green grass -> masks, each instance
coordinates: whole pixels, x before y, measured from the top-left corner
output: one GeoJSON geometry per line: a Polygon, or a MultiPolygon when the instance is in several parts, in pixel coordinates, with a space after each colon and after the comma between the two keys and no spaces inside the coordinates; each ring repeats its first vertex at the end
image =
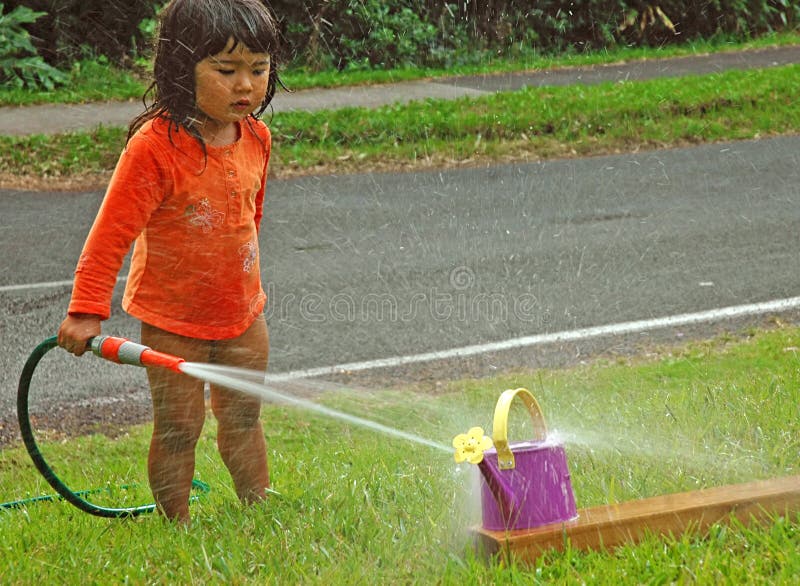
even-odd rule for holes
{"type": "MultiPolygon", "coordinates": [[[[517,58],[507,56],[480,58],[477,63],[453,66],[441,69],[427,68],[410,68],[394,70],[339,71],[335,70],[315,71],[290,66],[281,75],[287,87],[296,90],[318,87],[329,87],[394,82],[455,75],[542,69],[600,64],[652,58],[669,57],[797,44],[800,38],[794,31],[767,35],[746,42],[731,42],[721,39],[654,48],[637,48],[621,47],[599,52],[558,55],[529,55],[517,58]]],[[[45,103],[75,103],[108,100],[140,99],[146,86],[144,79],[148,74],[144,71],[122,71],[102,59],[85,60],[76,64],[71,72],[69,84],[52,92],[42,91],[33,92],[9,88],[0,88],[0,106],[45,103]]]]}
{"type": "MultiPolygon", "coordinates": [[[[730,71],[718,74],[626,83],[527,89],[481,97],[456,100],[427,100],[376,108],[347,108],[333,111],[276,113],[270,122],[275,146],[274,172],[334,167],[340,171],[412,166],[423,160],[438,164],[468,161],[478,157],[493,159],[518,159],[578,155],[714,141],[746,139],[800,131],[800,111],[794,102],[800,93],[800,66],[792,65],[753,71],[730,71]]],[[[78,132],[52,136],[0,137],[0,173],[64,178],[79,172],[107,172],[113,169],[126,134],[123,128],[101,128],[92,132],[78,132]]]]}
{"type": "Polygon", "coordinates": [[[0,136],[0,143],[4,151],[0,156],[0,171],[20,175],[34,175],[44,177],[62,177],[85,171],[98,172],[114,169],[128,132],[125,128],[101,126],[92,131],[67,133],[52,136],[44,135],[34,135],[26,137],[12,137],[0,136]]]}
{"type": "Polygon", "coordinates": [[[454,100],[429,100],[371,110],[352,108],[326,112],[300,112],[277,114],[270,123],[282,161],[302,167],[352,158],[363,163],[375,159],[392,159],[400,163],[410,163],[419,158],[434,157],[459,161],[478,155],[494,157],[524,152],[537,156],[590,153],[643,146],[749,138],[783,132],[795,132],[800,126],[800,114],[793,103],[800,87],[800,65],[749,72],[731,71],[715,75],[653,80],[633,83],[524,89],[485,97],[454,100]]]}
{"type": "Polygon", "coordinates": [[[688,56],[700,54],[763,48],[798,44],[800,37],[796,32],[775,33],[745,42],[733,42],[723,39],[700,41],[654,48],[620,47],[602,51],[559,55],[531,54],[519,57],[511,57],[507,55],[481,57],[477,62],[460,65],[456,64],[446,68],[412,68],[389,70],[359,71],[325,71],[315,72],[299,68],[289,69],[281,76],[288,87],[294,89],[384,83],[450,76],[548,69],[563,67],[576,67],[645,59],[688,56]]]}
{"type": "Polygon", "coordinates": [[[145,88],[144,81],[133,72],[122,70],[111,65],[105,60],[83,60],[75,64],[69,74],[70,82],[52,91],[33,91],[8,87],[0,87],[0,106],[14,106],[44,103],[77,103],[97,101],[140,99],[145,88]]]}
{"type": "MultiPolygon", "coordinates": [[[[5,583],[328,583],[511,584],[554,583],[628,584],[659,583],[795,584],[800,571],[800,516],[777,518],[763,526],[715,525],[706,538],[691,533],[598,552],[551,552],[532,566],[479,559],[469,545],[469,529],[479,519],[470,487],[476,470],[455,465],[450,454],[291,408],[269,405],[264,412],[274,489],[281,493],[262,506],[240,509],[215,449],[213,421],[209,423],[199,445],[197,477],[212,484],[211,493],[192,505],[194,525],[184,532],[148,515],[132,521],[104,520],[84,515],[65,503],[42,503],[0,513],[0,575],[5,583]]],[[[537,396],[550,426],[564,436],[578,508],[667,493],[800,473],[800,330],[784,327],[661,351],[658,359],[598,363],[570,369],[523,372],[492,379],[456,381],[434,397],[409,389],[326,392],[325,405],[444,443],[474,424],[490,429],[495,400],[503,389],[525,386],[537,396]]],[[[72,487],[111,486],[111,495],[102,504],[136,504],[147,501],[145,465],[149,426],[140,426],[115,441],[100,435],[43,443],[45,457],[72,487]],[[116,486],[134,482],[140,487],[122,491],[116,486]]],[[[0,451],[0,501],[50,492],[20,447],[0,451]]],[[[511,440],[531,437],[523,409],[512,409],[511,440]]]]}

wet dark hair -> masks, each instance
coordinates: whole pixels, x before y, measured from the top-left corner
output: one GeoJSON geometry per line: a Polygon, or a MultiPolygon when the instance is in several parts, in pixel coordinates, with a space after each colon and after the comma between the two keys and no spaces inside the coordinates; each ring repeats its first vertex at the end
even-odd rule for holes
{"type": "Polygon", "coordinates": [[[192,123],[199,116],[195,99],[195,66],[202,60],[225,50],[230,40],[234,40],[231,51],[241,44],[251,51],[270,54],[270,68],[266,95],[261,105],[251,116],[255,118],[261,115],[269,105],[280,82],[278,75],[281,50],[281,39],[277,23],[266,4],[260,0],[173,0],[161,11],[154,66],[154,80],[144,94],[145,112],[130,122],[128,141],[144,123],[156,117],[163,117],[170,121],[170,133],[180,127],[185,129],[203,144],[202,139],[192,123]],[[148,106],[148,96],[153,100],[148,106]]]}

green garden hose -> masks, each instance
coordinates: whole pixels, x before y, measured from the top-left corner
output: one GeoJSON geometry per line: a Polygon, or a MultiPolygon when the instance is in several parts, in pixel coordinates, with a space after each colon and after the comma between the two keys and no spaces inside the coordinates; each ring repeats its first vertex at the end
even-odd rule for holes
{"type": "MultiPolygon", "coordinates": [[[[57,338],[53,336],[45,340],[35,348],[25,363],[19,382],[17,398],[17,413],[22,438],[25,446],[37,469],[62,498],[81,510],[92,515],[109,518],[132,517],[145,513],[153,512],[156,507],[155,503],[135,507],[119,508],[110,508],[97,505],[85,500],[82,496],[102,489],[93,489],[74,492],[59,479],[44,459],[36,443],[29,416],[28,400],[31,380],[35,370],[41,359],[48,351],[57,346],[57,338]]],[[[53,500],[54,497],[43,496],[9,503],[0,503],[0,508],[15,508],[30,502],[53,500]]],[[[192,488],[202,494],[209,492],[209,485],[198,480],[193,480],[192,488]]]]}

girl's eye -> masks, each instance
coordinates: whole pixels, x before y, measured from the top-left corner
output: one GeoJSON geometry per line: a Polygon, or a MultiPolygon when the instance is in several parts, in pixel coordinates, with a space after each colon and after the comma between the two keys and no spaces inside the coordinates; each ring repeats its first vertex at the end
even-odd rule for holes
{"type": "Polygon", "coordinates": [[[218,69],[217,71],[223,75],[230,75],[234,73],[234,70],[230,69],[218,69]]]}
{"type": "Polygon", "coordinates": [[[253,69],[253,74],[256,75],[260,76],[265,74],[266,73],[266,69],[255,69],[254,71],[253,69]]]}

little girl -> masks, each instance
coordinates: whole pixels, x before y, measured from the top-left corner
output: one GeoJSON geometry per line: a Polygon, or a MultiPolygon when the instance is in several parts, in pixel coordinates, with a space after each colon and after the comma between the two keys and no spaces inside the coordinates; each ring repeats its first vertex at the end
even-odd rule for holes
{"type": "MultiPolygon", "coordinates": [[[[85,350],[88,339],[101,333],[101,321],[109,317],[112,293],[124,256],[136,240],[122,306],[129,314],[141,320],[141,343],[187,360],[266,370],[268,355],[268,334],[263,312],[266,297],[260,282],[258,237],[271,143],[269,129],[257,118],[271,102],[278,81],[275,60],[279,47],[278,25],[260,0],[173,0],[163,9],[154,66],[153,103],[131,123],[127,142],[79,259],[67,316],[58,332],[58,344],[79,357],[85,350]]],[[[203,383],[164,368],[147,368],[155,424],[148,459],[149,482],[159,511],[169,519],[189,523],[188,499],[195,466],[195,446],[203,427],[205,410],[203,383]]],[[[265,437],[260,423],[260,401],[237,392],[211,385],[211,406],[218,423],[218,446],[241,501],[248,503],[264,499],[269,485],[265,437]]]]}

